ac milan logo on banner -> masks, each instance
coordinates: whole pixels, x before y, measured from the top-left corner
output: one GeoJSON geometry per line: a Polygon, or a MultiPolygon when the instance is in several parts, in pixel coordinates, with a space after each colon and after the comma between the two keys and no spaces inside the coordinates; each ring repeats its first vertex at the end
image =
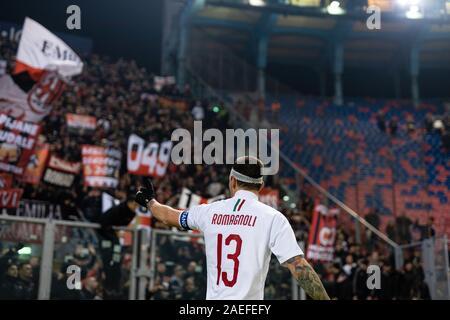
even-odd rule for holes
{"type": "Polygon", "coordinates": [[[82,72],[83,64],[78,56],[71,48],[60,39],[34,20],[26,17],[15,63],[13,75],[6,74],[0,77],[0,111],[21,120],[32,122],[40,122],[45,116],[49,114],[55,101],[61,95],[70,77],[77,75],[82,72]]]}
{"type": "Polygon", "coordinates": [[[30,108],[37,116],[42,117],[46,116],[50,112],[52,108],[52,103],[61,95],[65,88],[65,84],[56,72],[45,72],[39,81],[33,87],[28,93],[28,97],[27,101],[30,108]]]}
{"type": "Polygon", "coordinates": [[[307,256],[308,259],[319,261],[332,261],[334,254],[334,245],[336,233],[337,214],[337,210],[330,210],[325,206],[320,204],[316,204],[314,211],[309,235],[308,239],[307,256]]]}

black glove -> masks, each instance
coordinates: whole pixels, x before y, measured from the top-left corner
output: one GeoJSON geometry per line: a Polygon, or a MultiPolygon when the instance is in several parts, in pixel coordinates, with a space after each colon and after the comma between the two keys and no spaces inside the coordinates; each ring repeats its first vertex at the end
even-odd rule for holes
{"type": "Polygon", "coordinates": [[[144,183],[145,187],[140,188],[135,197],[135,201],[142,206],[147,208],[147,204],[153,199],[155,198],[155,193],[153,185],[150,179],[146,178],[148,179],[144,179],[144,183]]]}

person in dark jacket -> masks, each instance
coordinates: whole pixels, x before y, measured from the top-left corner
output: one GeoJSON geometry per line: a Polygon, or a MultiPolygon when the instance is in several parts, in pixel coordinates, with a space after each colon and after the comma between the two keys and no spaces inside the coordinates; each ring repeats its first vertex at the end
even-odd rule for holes
{"type": "Polygon", "coordinates": [[[15,285],[17,281],[18,275],[18,269],[17,265],[13,264],[10,264],[7,269],[6,273],[0,280],[0,300],[14,299],[17,297],[13,297],[12,294],[14,291],[15,285]]]}
{"type": "Polygon", "coordinates": [[[378,290],[377,294],[379,299],[384,300],[396,300],[399,298],[400,282],[400,275],[396,269],[387,261],[382,265],[381,282],[381,290],[378,290]]]}
{"type": "Polygon", "coordinates": [[[404,267],[403,279],[402,283],[401,298],[405,300],[409,300],[412,298],[417,281],[418,280],[417,273],[415,272],[413,264],[411,262],[407,262],[404,267]]]}
{"type": "Polygon", "coordinates": [[[369,290],[367,286],[367,279],[368,277],[367,272],[368,262],[366,259],[362,259],[358,262],[358,266],[354,274],[353,279],[353,298],[356,300],[366,300],[369,294],[369,290]]]}
{"type": "Polygon", "coordinates": [[[83,287],[81,291],[80,298],[82,300],[96,300],[100,299],[97,294],[98,282],[96,278],[94,277],[89,277],[84,280],[83,287]]]}
{"type": "Polygon", "coordinates": [[[15,283],[14,288],[12,294],[14,297],[14,299],[23,300],[31,300],[36,299],[35,285],[33,282],[33,275],[32,266],[28,262],[24,262],[19,265],[18,272],[18,277],[15,283]]]}

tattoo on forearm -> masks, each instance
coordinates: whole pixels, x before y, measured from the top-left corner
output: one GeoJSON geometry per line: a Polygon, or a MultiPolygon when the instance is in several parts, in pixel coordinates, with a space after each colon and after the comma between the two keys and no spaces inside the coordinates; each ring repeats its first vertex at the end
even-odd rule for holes
{"type": "Polygon", "coordinates": [[[316,300],[328,300],[330,299],[319,277],[310,265],[304,258],[298,256],[288,260],[284,265],[289,268],[291,272],[294,276],[299,284],[305,291],[310,297],[316,300]]]}

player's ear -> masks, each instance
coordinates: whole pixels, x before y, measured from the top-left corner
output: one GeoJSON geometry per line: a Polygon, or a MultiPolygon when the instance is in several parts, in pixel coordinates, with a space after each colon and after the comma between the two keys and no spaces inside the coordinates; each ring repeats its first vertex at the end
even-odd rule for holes
{"type": "Polygon", "coordinates": [[[237,187],[237,181],[235,177],[231,176],[230,175],[230,180],[229,185],[231,193],[234,189],[235,191],[237,187]]]}

